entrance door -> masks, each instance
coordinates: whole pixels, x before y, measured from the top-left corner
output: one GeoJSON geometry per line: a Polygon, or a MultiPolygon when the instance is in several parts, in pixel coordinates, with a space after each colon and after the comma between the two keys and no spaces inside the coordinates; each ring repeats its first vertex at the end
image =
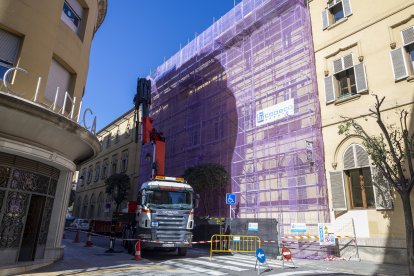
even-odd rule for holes
{"type": "Polygon", "coordinates": [[[32,194],[29,208],[25,225],[24,232],[20,249],[18,261],[33,261],[35,257],[36,247],[38,240],[40,227],[41,223],[41,219],[43,215],[45,200],[45,196],[34,195],[32,194]]]}

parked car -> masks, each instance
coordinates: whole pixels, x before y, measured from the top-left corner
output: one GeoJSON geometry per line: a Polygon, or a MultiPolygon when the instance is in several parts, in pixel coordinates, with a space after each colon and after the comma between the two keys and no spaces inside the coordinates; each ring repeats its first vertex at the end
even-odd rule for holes
{"type": "Polygon", "coordinates": [[[69,225],[77,229],[88,231],[90,230],[90,225],[89,220],[85,219],[76,219],[69,225]]]}

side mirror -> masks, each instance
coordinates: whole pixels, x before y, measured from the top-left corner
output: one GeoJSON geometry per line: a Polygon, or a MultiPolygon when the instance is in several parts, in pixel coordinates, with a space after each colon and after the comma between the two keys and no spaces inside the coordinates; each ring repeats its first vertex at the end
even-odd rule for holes
{"type": "Polygon", "coordinates": [[[200,197],[199,194],[194,194],[193,205],[194,205],[194,209],[198,208],[199,206],[199,201],[200,197]]]}

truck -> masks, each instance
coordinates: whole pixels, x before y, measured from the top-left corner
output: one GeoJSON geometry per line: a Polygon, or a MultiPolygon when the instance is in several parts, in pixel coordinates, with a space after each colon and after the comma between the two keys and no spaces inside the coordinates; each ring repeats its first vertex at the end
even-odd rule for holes
{"type": "Polygon", "coordinates": [[[151,144],[153,148],[153,152],[151,168],[151,175],[149,180],[141,184],[138,194],[133,236],[140,241],[142,249],[154,249],[167,248],[173,250],[177,250],[180,256],[185,256],[188,248],[192,246],[192,230],[194,226],[194,209],[198,207],[198,195],[194,193],[193,189],[183,178],[175,177],[164,176],[165,149],[165,139],[162,133],[156,130],[152,125],[153,120],[149,115],[149,107],[151,103],[151,81],[143,78],[139,78],[137,84],[137,93],[134,98],[136,114],[142,113],[136,116],[136,133],[135,137],[138,137],[138,128],[140,123],[142,126],[142,145],[151,144]]]}
{"type": "Polygon", "coordinates": [[[194,226],[194,208],[197,207],[197,199],[194,195],[193,188],[181,178],[157,176],[155,178],[142,184],[138,196],[138,206],[136,214],[136,227],[137,237],[141,242],[141,249],[149,248],[154,249],[163,248],[178,249],[178,255],[185,256],[187,252],[187,248],[191,247],[192,237],[193,237],[192,230],[194,226]]]}

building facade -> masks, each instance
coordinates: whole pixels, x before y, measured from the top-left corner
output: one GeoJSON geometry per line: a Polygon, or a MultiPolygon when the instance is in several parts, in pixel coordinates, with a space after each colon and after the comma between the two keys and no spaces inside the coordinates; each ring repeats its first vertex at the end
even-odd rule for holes
{"type": "MultiPolygon", "coordinates": [[[[96,157],[81,164],[79,171],[79,176],[77,184],[73,215],[80,218],[107,221],[111,220],[113,212],[116,206],[111,195],[105,194],[105,180],[110,176],[116,173],[126,173],[130,178],[131,184],[128,201],[136,201],[138,190],[137,179],[140,157],[141,141],[135,142],[135,111],[132,109],[118,118],[98,132],[97,136],[102,146],[102,152],[96,157]]],[[[127,200],[120,210],[127,208],[127,200]]]]}
{"type": "Polygon", "coordinates": [[[72,177],[78,164],[98,154],[101,146],[95,135],[79,124],[80,110],[88,70],[90,48],[94,34],[105,18],[107,4],[105,0],[71,0],[35,1],[5,0],[0,2],[0,116],[1,120],[0,127],[0,270],[4,270],[5,265],[10,267],[21,262],[30,262],[44,260],[44,264],[55,261],[63,256],[63,248],[61,243],[70,190],[72,186],[72,177]]]}
{"type": "MultiPolygon", "coordinates": [[[[152,115],[156,129],[164,133],[166,138],[166,155],[165,170],[167,176],[181,176],[188,167],[206,163],[219,163],[225,166],[231,179],[226,191],[236,193],[238,205],[234,209],[240,218],[277,218],[281,235],[290,235],[291,223],[306,222],[309,232],[317,233],[318,224],[329,220],[325,190],[326,186],[324,170],[322,134],[320,126],[320,117],[309,14],[304,1],[258,0],[244,0],[159,67],[150,77],[152,81],[152,115]]],[[[225,202],[225,192],[212,191],[205,197],[210,206],[207,214],[198,209],[200,215],[229,216],[229,209],[225,202]]],[[[142,151],[140,184],[150,175],[150,162],[143,158],[151,153],[152,147],[145,145],[142,151]]],[[[295,256],[307,256],[319,253],[299,252],[295,256]]]]}
{"type": "Polygon", "coordinates": [[[405,262],[405,232],[402,205],[398,195],[384,183],[376,181],[376,171],[363,145],[361,137],[353,135],[347,137],[338,134],[338,126],[344,121],[344,117],[355,119],[369,134],[379,135],[381,131],[373,118],[369,116],[369,109],[374,107],[375,100],[372,93],[385,98],[382,108],[384,121],[390,125],[399,126],[399,110],[406,109],[412,113],[414,96],[413,91],[414,33],[414,1],[401,0],[381,2],[380,6],[377,1],[335,0],[331,1],[319,0],[309,0],[309,7],[312,23],[316,70],[320,103],[325,153],[325,162],[324,166],[326,170],[331,222],[344,228],[351,226],[358,242],[359,254],[362,259],[390,262],[405,262]]]}

